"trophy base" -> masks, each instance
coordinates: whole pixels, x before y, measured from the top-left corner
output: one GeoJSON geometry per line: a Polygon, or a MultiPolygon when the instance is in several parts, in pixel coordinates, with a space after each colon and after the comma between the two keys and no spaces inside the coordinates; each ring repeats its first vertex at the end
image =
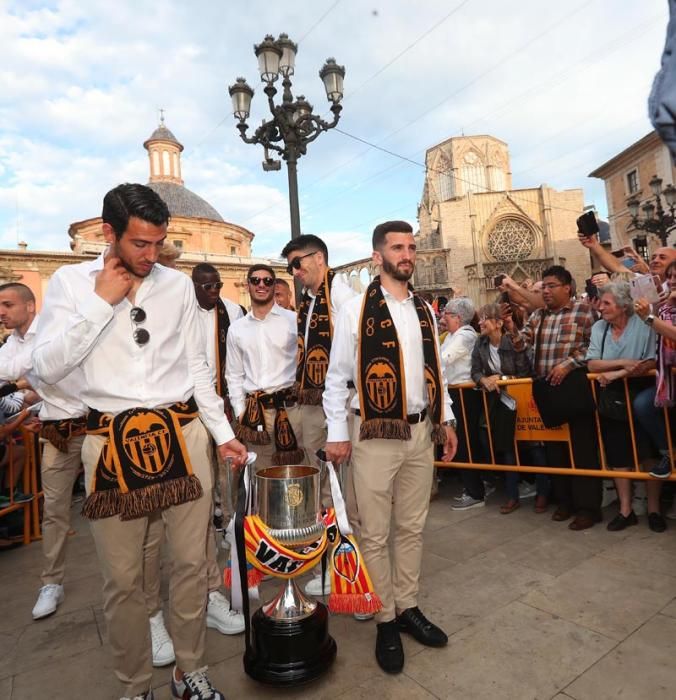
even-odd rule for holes
{"type": "Polygon", "coordinates": [[[258,609],[252,618],[252,653],[244,656],[244,671],[254,680],[277,687],[287,687],[307,683],[320,677],[329,669],[335,658],[337,649],[335,641],[328,633],[328,612],[326,606],[318,602],[316,609],[310,616],[297,620],[280,620],[269,617],[263,613],[262,609],[258,609]]]}

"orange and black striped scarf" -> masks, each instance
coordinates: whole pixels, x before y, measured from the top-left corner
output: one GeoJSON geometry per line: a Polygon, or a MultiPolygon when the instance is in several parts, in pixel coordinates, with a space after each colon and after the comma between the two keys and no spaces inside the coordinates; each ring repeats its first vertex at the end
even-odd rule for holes
{"type": "Polygon", "coordinates": [[[194,475],[181,427],[198,417],[198,408],[193,397],[188,402],[175,404],[165,409],[133,408],[114,416],[91,409],[87,420],[87,434],[106,437],[94,474],[89,495],[84,503],[82,514],[89,519],[99,519],[119,515],[121,520],[129,520],[145,516],[156,510],[198,499],[202,496],[202,487],[198,478],[194,475]]]}
{"type": "MultiPolygon", "coordinates": [[[[361,417],[360,440],[377,438],[407,440],[411,439],[411,429],[407,420],[406,387],[402,354],[396,330],[381,289],[380,277],[378,275],[366,290],[360,315],[357,366],[357,380],[361,417]]],[[[422,334],[425,383],[428,395],[428,409],[433,426],[432,438],[435,443],[442,444],[446,440],[442,424],[442,399],[444,389],[432,314],[422,298],[414,294],[413,299],[422,334]]]]}
{"type": "Polygon", "coordinates": [[[333,270],[327,268],[324,280],[315,297],[313,311],[308,321],[308,315],[312,300],[308,290],[305,291],[298,309],[298,358],[296,379],[299,403],[307,405],[321,405],[330,355],[332,334],[331,301],[330,297],[332,281],[335,275],[333,270]],[[307,348],[305,340],[307,326],[307,348]]]}

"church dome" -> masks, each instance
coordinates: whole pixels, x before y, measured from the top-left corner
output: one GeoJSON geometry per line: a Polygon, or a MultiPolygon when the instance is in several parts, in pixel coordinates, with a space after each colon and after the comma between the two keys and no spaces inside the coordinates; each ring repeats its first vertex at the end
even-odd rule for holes
{"type": "Polygon", "coordinates": [[[146,149],[148,145],[154,141],[166,141],[175,143],[182,152],[183,147],[171,131],[162,122],[154,131],[147,140],[143,144],[146,149]]]}
{"type": "Polygon", "coordinates": [[[203,218],[219,222],[225,222],[220,214],[205,200],[182,185],[167,181],[151,181],[147,185],[152,189],[164,200],[168,207],[172,217],[203,218]]]}

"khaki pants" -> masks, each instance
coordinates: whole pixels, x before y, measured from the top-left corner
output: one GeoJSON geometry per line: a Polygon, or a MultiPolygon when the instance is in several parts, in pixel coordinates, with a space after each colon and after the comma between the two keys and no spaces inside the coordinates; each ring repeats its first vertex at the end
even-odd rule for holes
{"type": "Polygon", "coordinates": [[[360,418],[356,416],[352,430],[352,469],[360,529],[359,545],[376,592],[383,602],[383,609],[376,617],[377,623],[394,620],[397,609],[403,610],[417,605],[418,586],[422,556],[423,530],[429,507],[429,498],[433,469],[433,445],[430,438],[432,427],[428,418],[421,423],[411,426],[412,437],[409,441],[378,439],[359,441],[360,418]]]}
{"type": "MultiPolygon", "coordinates": [[[[327,436],[326,418],[321,405],[300,405],[300,412],[302,428],[303,444],[309,464],[320,468],[319,460],[316,455],[317,450],[325,448],[327,436]]],[[[330,507],[332,503],[328,473],[323,469],[321,477],[321,501],[324,506],[330,507]]]]}
{"type": "MultiPolygon", "coordinates": [[[[202,665],[205,640],[205,607],[207,593],[206,550],[205,546],[210,512],[212,483],[208,436],[200,420],[196,419],[183,427],[183,434],[195,475],[200,479],[205,494],[198,500],[165,509],[161,514],[170,548],[172,564],[169,597],[169,626],[175,650],[177,666],[185,672],[194,671],[202,665]]],[[[123,695],[132,697],[148,691],[152,676],[151,644],[146,601],[143,590],[143,553],[149,517],[122,522],[117,516],[90,522],[103,574],[103,606],[115,672],[123,687],[123,695]]],[[[89,485],[105,439],[100,436],[86,436],[82,452],[86,481],[89,485]]]]}
{"type": "MultiPolygon", "coordinates": [[[[266,430],[270,436],[270,443],[266,445],[253,444],[251,443],[247,444],[248,449],[256,453],[257,457],[255,465],[256,470],[272,466],[272,455],[276,450],[274,442],[274,421],[276,413],[275,409],[266,409],[264,411],[264,415],[266,430]]],[[[303,447],[303,432],[300,409],[299,405],[296,405],[286,409],[291,426],[295,435],[298,446],[301,450],[303,447]]],[[[307,453],[306,458],[300,462],[305,465],[307,458],[307,453]]]]}
{"type": "Polygon", "coordinates": [[[42,482],[44,497],[42,531],[42,545],[44,557],[44,566],[41,576],[43,585],[52,584],[63,584],[65,569],[65,557],[67,537],[70,526],[70,514],[73,488],[81,466],[81,451],[85,436],[78,436],[68,441],[68,451],[64,454],[47,441],[44,447],[41,463],[42,482]]]}

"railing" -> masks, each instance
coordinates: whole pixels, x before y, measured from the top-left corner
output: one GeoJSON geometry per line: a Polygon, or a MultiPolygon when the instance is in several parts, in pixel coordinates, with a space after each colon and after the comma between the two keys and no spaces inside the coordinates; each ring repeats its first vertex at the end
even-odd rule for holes
{"type": "MultiPolygon", "coordinates": [[[[454,403],[453,408],[456,418],[459,410],[463,418],[462,422],[469,462],[435,462],[435,466],[441,468],[453,468],[558,475],[570,475],[647,480],[652,478],[647,471],[641,471],[638,455],[632,403],[629,388],[630,379],[623,380],[628,416],[628,427],[631,440],[633,465],[626,469],[607,467],[606,452],[598,411],[593,412],[599,449],[600,469],[575,465],[571,437],[567,425],[549,429],[544,427],[532,396],[532,379],[517,379],[499,380],[497,384],[508,389],[517,404],[517,422],[513,444],[516,464],[504,464],[496,462],[493,435],[489,413],[487,392],[482,390],[483,415],[485,420],[491,462],[478,462],[473,459],[470,430],[484,429],[469,425],[466,408],[465,391],[477,391],[476,386],[473,382],[455,385],[448,388],[459,390],[460,406],[454,403]],[[521,463],[518,449],[520,442],[551,441],[567,443],[571,467],[528,465],[521,463]]],[[[667,480],[676,481],[676,473],[669,411],[666,407],[662,409],[666,428],[667,443],[672,473],[667,480]]],[[[598,396],[596,379],[600,374],[589,373],[587,376],[596,402],[598,396]]]]}
{"type": "Polygon", "coordinates": [[[23,511],[23,535],[20,541],[24,544],[28,544],[32,541],[41,537],[40,523],[39,500],[43,496],[40,480],[40,448],[38,435],[21,427],[7,439],[7,466],[0,471],[5,477],[6,482],[9,486],[9,505],[0,505],[0,522],[3,517],[18,511],[23,511]],[[21,476],[21,489],[24,494],[29,494],[33,496],[32,500],[25,502],[15,502],[14,497],[14,484],[16,472],[15,458],[18,447],[18,438],[22,439],[24,448],[23,469],[21,476]]]}

